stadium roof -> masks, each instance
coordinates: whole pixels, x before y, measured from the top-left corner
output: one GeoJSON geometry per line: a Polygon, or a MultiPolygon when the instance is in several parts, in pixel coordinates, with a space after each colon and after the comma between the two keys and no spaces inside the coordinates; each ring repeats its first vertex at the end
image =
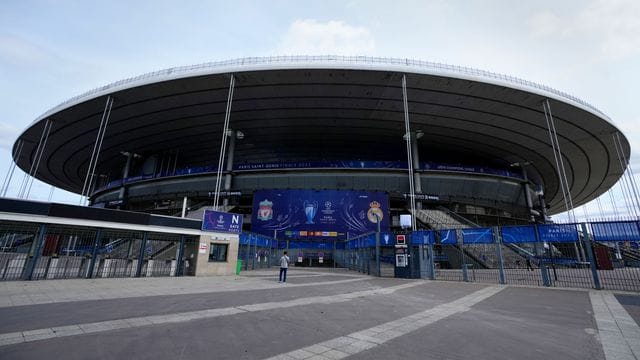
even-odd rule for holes
{"type": "MultiPolygon", "coordinates": [[[[193,163],[216,164],[221,140],[231,73],[236,79],[229,127],[243,132],[246,138],[236,144],[236,161],[256,162],[309,157],[342,158],[369,156],[373,159],[405,158],[402,75],[406,74],[409,115],[412,130],[420,130],[425,134],[419,141],[421,161],[446,154],[463,162],[482,162],[506,165],[514,163],[527,164],[529,178],[545,187],[546,198],[552,213],[564,211],[564,203],[542,103],[548,98],[575,207],[592,200],[614,185],[623,173],[613,138],[619,131],[606,115],[583,101],[545,86],[512,77],[469,68],[404,59],[326,56],[248,58],[167,69],[124,80],[93,90],[62,103],[39,117],[21,134],[13,149],[23,140],[23,149],[15,160],[28,173],[47,119],[51,120],[52,126],[36,176],[40,180],[73,192],[81,192],[107,98],[112,95],[114,102],[98,161],[97,175],[121,170],[124,160],[121,151],[150,154],[176,149],[181,159],[189,158],[193,163]]],[[[630,149],[627,139],[620,133],[621,147],[625,159],[629,159],[630,149]]]]}

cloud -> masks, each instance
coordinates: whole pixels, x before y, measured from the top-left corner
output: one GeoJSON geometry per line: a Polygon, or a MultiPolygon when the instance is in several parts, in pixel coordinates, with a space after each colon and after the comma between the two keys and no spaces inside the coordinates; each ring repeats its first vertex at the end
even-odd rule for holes
{"type": "Polygon", "coordinates": [[[0,148],[11,152],[13,145],[17,138],[19,134],[19,129],[16,127],[5,122],[0,122],[0,148]]]}
{"type": "Polygon", "coordinates": [[[26,64],[38,64],[49,58],[49,55],[37,45],[23,38],[7,34],[0,34],[0,60],[17,65],[26,64]]]}
{"type": "Polygon", "coordinates": [[[532,15],[528,22],[530,34],[536,38],[559,38],[569,41],[574,41],[580,39],[589,43],[593,43],[604,57],[614,59],[623,59],[640,53],[640,2],[636,0],[594,0],[581,10],[570,14],[562,15],[546,11],[532,15]]]}
{"type": "Polygon", "coordinates": [[[305,20],[297,20],[292,23],[282,39],[278,48],[279,54],[286,55],[317,55],[321,54],[344,55],[368,55],[372,54],[375,48],[375,42],[370,32],[367,28],[348,25],[342,21],[330,21],[323,23],[313,19],[307,19],[305,20]]]}
{"type": "Polygon", "coordinates": [[[558,33],[562,33],[562,21],[560,17],[550,12],[543,12],[535,14],[529,19],[529,23],[530,33],[535,37],[550,37],[558,33]]]}

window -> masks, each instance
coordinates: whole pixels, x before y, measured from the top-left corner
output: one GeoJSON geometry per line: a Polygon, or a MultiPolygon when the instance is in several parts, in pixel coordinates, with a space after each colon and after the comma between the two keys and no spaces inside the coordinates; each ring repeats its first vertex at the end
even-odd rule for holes
{"type": "Polygon", "coordinates": [[[209,262],[226,262],[227,260],[228,244],[222,244],[210,243],[210,247],[209,262]]]}

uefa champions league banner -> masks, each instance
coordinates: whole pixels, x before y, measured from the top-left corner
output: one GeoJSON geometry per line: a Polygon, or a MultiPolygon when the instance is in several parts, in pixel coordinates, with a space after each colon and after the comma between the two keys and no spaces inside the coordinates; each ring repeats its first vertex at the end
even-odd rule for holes
{"type": "Polygon", "coordinates": [[[326,238],[343,239],[356,236],[377,230],[377,221],[380,221],[381,230],[389,230],[389,223],[388,194],[380,192],[368,192],[329,190],[316,191],[312,190],[256,190],[254,194],[252,221],[252,231],[272,237],[283,238],[293,238],[320,239],[326,238]]]}
{"type": "Polygon", "coordinates": [[[493,229],[491,228],[476,228],[472,229],[461,229],[462,235],[462,240],[463,244],[490,244],[494,242],[493,229]]]}
{"type": "Polygon", "coordinates": [[[577,229],[576,224],[541,224],[536,226],[538,231],[540,241],[545,242],[578,242],[578,233],[577,229]]]}
{"type": "Polygon", "coordinates": [[[455,229],[450,229],[446,230],[441,230],[439,231],[440,237],[440,243],[443,245],[448,245],[457,244],[457,234],[455,229]]]}
{"type": "Polygon", "coordinates": [[[535,231],[535,227],[532,225],[524,225],[522,226],[509,226],[501,227],[501,231],[502,239],[503,243],[522,243],[537,242],[535,231]]]}
{"type": "Polygon", "coordinates": [[[410,236],[410,243],[413,245],[425,245],[434,244],[435,240],[434,231],[430,230],[420,230],[416,231],[413,231],[410,236]]]}

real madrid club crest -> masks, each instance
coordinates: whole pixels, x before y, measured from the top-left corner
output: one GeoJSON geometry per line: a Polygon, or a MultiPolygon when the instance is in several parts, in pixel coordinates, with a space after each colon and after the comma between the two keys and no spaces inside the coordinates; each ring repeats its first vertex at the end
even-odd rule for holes
{"type": "Polygon", "coordinates": [[[367,217],[369,221],[373,223],[377,223],[378,221],[382,221],[383,217],[384,217],[382,209],[379,207],[381,206],[379,202],[375,201],[374,201],[370,203],[370,208],[367,213],[367,217]]]}
{"type": "Polygon", "coordinates": [[[257,215],[257,220],[267,221],[273,218],[273,212],[272,205],[273,207],[273,202],[269,201],[266,199],[263,201],[259,202],[259,207],[257,215]]]}

